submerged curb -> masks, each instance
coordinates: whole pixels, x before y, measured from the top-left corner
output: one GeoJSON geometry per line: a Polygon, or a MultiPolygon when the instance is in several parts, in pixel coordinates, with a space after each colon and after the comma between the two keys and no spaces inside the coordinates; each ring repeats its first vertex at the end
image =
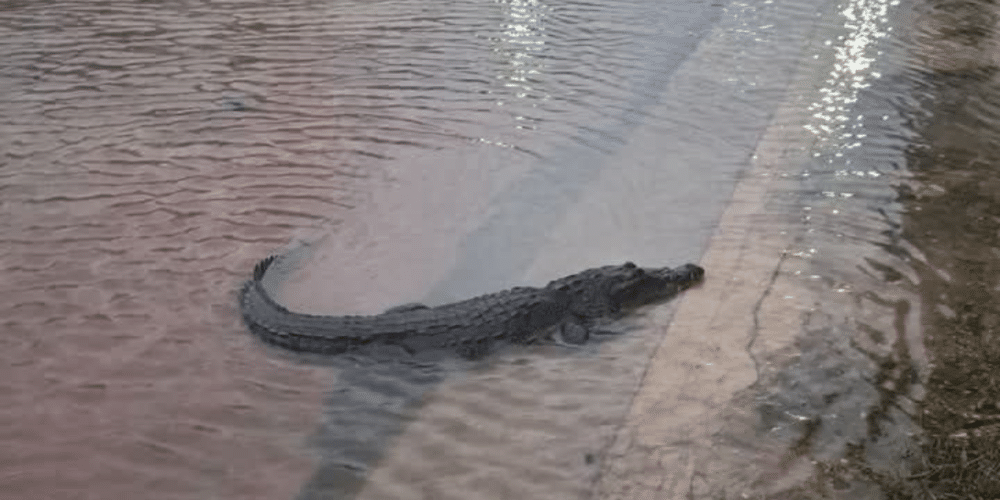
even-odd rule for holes
{"type": "Polygon", "coordinates": [[[797,297],[796,285],[783,278],[782,268],[792,242],[789,214],[768,210],[772,193],[787,192],[791,186],[788,167],[801,165],[809,138],[800,127],[772,127],[758,148],[753,167],[738,186],[701,263],[708,271],[704,284],[683,297],[662,342],[650,362],[639,392],[607,457],[598,491],[600,498],[617,500],[690,498],[710,476],[740,474],[746,471],[724,469],[738,465],[725,454],[739,453],[734,450],[721,451],[712,441],[720,426],[732,424],[723,414],[740,410],[729,406],[739,392],[753,385],[760,374],[753,352],[766,343],[773,347],[790,342],[800,329],[800,304],[785,297],[797,297]]]}

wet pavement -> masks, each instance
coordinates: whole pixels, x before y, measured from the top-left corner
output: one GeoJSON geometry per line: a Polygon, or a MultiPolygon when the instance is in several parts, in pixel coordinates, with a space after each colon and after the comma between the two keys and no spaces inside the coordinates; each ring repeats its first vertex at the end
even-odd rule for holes
{"type": "Polygon", "coordinates": [[[292,1],[276,3],[14,2],[0,8],[0,223],[3,331],[0,489],[21,498],[992,498],[1000,496],[995,442],[1000,421],[996,304],[999,219],[995,174],[998,116],[996,8],[987,2],[789,2],[562,4],[516,0],[448,5],[399,1],[321,5],[292,1]],[[327,313],[374,312],[405,302],[441,303],[624,260],[660,266],[699,260],[709,272],[704,285],[616,326],[627,333],[574,349],[544,344],[503,349],[481,360],[411,359],[387,351],[328,358],[289,355],[257,344],[239,321],[234,292],[257,260],[275,251],[290,254],[269,283],[292,308],[327,313]]]}
{"type": "MultiPolygon", "coordinates": [[[[702,263],[723,275],[687,296],[653,362],[619,439],[600,494],[608,498],[994,498],[999,492],[995,427],[997,423],[992,263],[997,255],[992,216],[996,111],[994,10],[984,5],[944,3],[918,6],[904,15],[916,20],[901,39],[914,44],[874,69],[879,78],[848,99],[823,99],[839,106],[805,106],[845,120],[831,128],[807,126],[814,138],[778,126],[760,144],[753,168],[741,184],[702,263]],[[745,343],[745,353],[726,348],[726,340],[745,343]],[[849,139],[832,145],[822,139],[832,136],[849,139]]],[[[796,106],[784,118],[793,123],[808,122],[796,106]]]]}

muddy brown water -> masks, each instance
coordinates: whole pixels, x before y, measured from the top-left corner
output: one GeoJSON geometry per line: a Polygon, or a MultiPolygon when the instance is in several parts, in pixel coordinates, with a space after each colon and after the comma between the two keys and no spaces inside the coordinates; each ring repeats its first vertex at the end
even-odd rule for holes
{"type": "Polygon", "coordinates": [[[989,498],[998,496],[995,444],[1000,413],[997,376],[996,235],[997,11],[987,2],[869,2],[571,3],[513,0],[469,3],[365,2],[12,2],[0,7],[0,286],[2,326],[0,490],[14,498],[638,498],[672,498],[670,490],[691,498],[989,498]],[[740,357],[748,380],[719,411],[713,467],[676,472],[662,449],[636,462],[629,417],[651,383],[648,368],[678,303],[653,308],[619,326],[628,333],[574,350],[548,345],[505,349],[479,361],[402,358],[390,351],[331,358],[293,356],[264,348],[246,334],[236,311],[235,291],[258,258],[286,250],[293,257],[270,279],[284,301],[307,312],[373,312],[408,301],[444,302],[626,259],[657,266],[698,260],[711,240],[735,185],[762,180],[772,187],[740,224],[775,245],[775,268],[758,284],[752,329],[724,349],[740,357]],[[686,482],[663,484],[654,479],[684,475],[686,482]],[[768,335],[792,324],[788,339],[768,335]]]}
{"type": "MultiPolygon", "coordinates": [[[[3,492],[18,498],[278,498],[348,494],[405,422],[406,411],[441,375],[436,367],[380,365],[366,370],[307,363],[264,350],[247,336],[235,309],[235,290],[257,260],[302,236],[337,235],[337,227],[360,220],[355,207],[369,207],[374,189],[400,185],[400,167],[419,167],[434,176],[393,199],[426,199],[426,217],[413,217],[412,231],[434,233],[434,220],[453,220],[453,209],[482,206],[477,178],[500,187],[540,159],[548,143],[578,144],[570,156],[594,174],[601,148],[614,149],[632,118],[659,95],[660,75],[676,66],[717,16],[718,6],[674,16],[671,28],[643,19],[654,7],[638,3],[616,14],[597,4],[554,6],[533,2],[455,4],[262,2],[155,4],[125,1],[8,3],[3,6],[0,83],[3,271],[3,492]],[[440,151],[466,151],[466,158],[434,158],[440,151]],[[656,47],[676,45],[681,52],[657,52],[656,47]],[[656,64],[644,67],[645,50],[656,64]]],[[[318,286],[321,296],[374,288],[358,280],[318,286]]],[[[427,290],[426,283],[397,275],[400,290],[427,290]]],[[[414,246],[416,259],[433,269],[435,251],[414,246]]],[[[387,266],[373,254],[346,267],[387,266]]],[[[697,258],[697,240],[688,252],[669,259],[697,258]]],[[[445,250],[453,235],[438,231],[445,250]]],[[[497,254],[516,255],[517,245],[497,254]]]]}

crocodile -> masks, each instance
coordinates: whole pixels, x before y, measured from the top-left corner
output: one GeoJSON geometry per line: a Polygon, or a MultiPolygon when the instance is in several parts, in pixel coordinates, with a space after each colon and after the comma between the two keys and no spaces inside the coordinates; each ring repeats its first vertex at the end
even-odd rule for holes
{"type": "Polygon", "coordinates": [[[239,297],[242,316],[249,329],[266,342],[293,351],[324,354],[340,354],[371,343],[395,345],[410,353],[425,349],[454,349],[467,358],[479,358],[496,342],[530,343],[543,332],[552,332],[566,344],[582,344],[587,341],[598,320],[618,318],[636,307],[670,298],[701,280],[705,271],[697,265],[688,264],[675,268],[642,268],[631,263],[593,268],[552,281],[543,287],[518,287],[432,308],[418,303],[398,306],[376,315],[327,316],[293,312],[276,302],[265,289],[261,280],[277,256],[269,256],[256,265],[251,279],[242,286],[239,297]]]}

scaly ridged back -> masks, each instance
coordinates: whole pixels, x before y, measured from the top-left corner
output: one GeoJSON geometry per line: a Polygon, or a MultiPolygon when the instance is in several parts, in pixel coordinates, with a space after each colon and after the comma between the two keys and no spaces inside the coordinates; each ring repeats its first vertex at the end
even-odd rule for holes
{"type": "Polygon", "coordinates": [[[560,322],[567,312],[565,297],[556,291],[536,288],[521,287],[438,307],[389,312],[371,316],[334,316],[303,314],[290,311],[273,300],[262,286],[262,278],[276,257],[270,256],[255,265],[253,279],[245,283],[240,294],[241,311],[248,326],[266,341],[292,350],[325,353],[336,353],[375,341],[401,345],[413,349],[458,346],[504,338],[519,339],[560,322]]]}

